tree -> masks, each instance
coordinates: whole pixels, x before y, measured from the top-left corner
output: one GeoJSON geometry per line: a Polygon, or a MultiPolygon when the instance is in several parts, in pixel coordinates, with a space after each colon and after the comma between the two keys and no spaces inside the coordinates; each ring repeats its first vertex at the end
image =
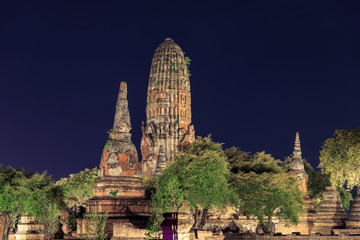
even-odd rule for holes
{"type": "Polygon", "coordinates": [[[95,184],[95,181],[97,177],[97,169],[96,167],[92,169],[85,169],[75,174],[70,174],[68,178],[63,178],[56,183],[59,186],[63,189],[65,197],[65,202],[68,208],[79,207],[85,207],[87,200],[93,196],[93,188],[95,184]]]}
{"type": "Polygon", "coordinates": [[[3,233],[2,240],[8,240],[9,235],[11,228],[14,228],[17,220],[21,214],[25,212],[26,207],[27,195],[22,186],[27,176],[25,170],[18,170],[8,167],[4,169],[0,167],[0,214],[2,217],[3,229],[3,233]]]}
{"type": "Polygon", "coordinates": [[[84,219],[85,221],[85,226],[86,232],[85,236],[87,240],[103,240],[107,238],[107,233],[106,235],[105,229],[108,217],[108,212],[102,213],[98,211],[98,207],[95,207],[94,209],[85,215],[84,219]]]}
{"type": "MultiPolygon", "coordinates": [[[[163,213],[168,212],[178,212],[180,208],[187,207],[195,210],[195,226],[200,227],[201,223],[205,220],[207,210],[216,207],[220,209],[224,207],[233,200],[234,193],[229,183],[230,177],[230,173],[228,167],[227,159],[222,149],[222,144],[213,142],[209,136],[207,137],[198,137],[195,142],[187,147],[181,152],[176,157],[156,180],[156,190],[152,197],[151,203],[152,209],[160,218],[163,213]],[[198,210],[203,210],[202,221],[197,220],[198,210]]],[[[156,217],[152,219],[158,224],[161,221],[156,221],[156,217]]],[[[160,228],[152,225],[152,229],[158,229],[160,228]]]]}
{"type": "Polygon", "coordinates": [[[23,214],[34,216],[40,224],[44,224],[44,232],[46,239],[50,239],[51,235],[56,231],[58,226],[55,222],[57,221],[63,198],[59,189],[54,188],[54,183],[45,171],[43,174],[33,173],[32,174],[28,173],[23,170],[17,170],[9,167],[4,169],[0,168],[0,213],[3,217],[4,232],[3,233],[3,239],[7,240],[8,238],[11,227],[15,227],[16,220],[23,214]]]}
{"type": "Polygon", "coordinates": [[[330,175],[330,181],[332,186],[345,186],[351,190],[354,186],[360,186],[359,175],[360,177],[360,127],[356,129],[342,130],[336,130],[332,138],[327,139],[323,144],[320,153],[320,162],[319,167],[326,173],[330,175]]]}
{"type": "Polygon", "coordinates": [[[64,202],[64,197],[63,192],[60,186],[55,185],[50,176],[48,176],[46,172],[42,174],[34,173],[30,178],[26,180],[23,186],[27,194],[28,201],[26,203],[27,207],[26,208],[27,214],[34,216],[39,224],[43,225],[43,231],[45,240],[50,240],[58,229],[60,222],[60,215],[63,210],[65,210],[66,206],[64,202]]]}
{"type": "Polygon", "coordinates": [[[228,156],[233,176],[233,183],[236,188],[237,194],[240,199],[239,208],[249,217],[256,217],[261,225],[265,225],[267,231],[271,232],[273,217],[289,221],[294,224],[298,222],[298,216],[302,210],[302,196],[299,190],[296,180],[285,172],[283,168],[279,166],[280,161],[276,160],[270,155],[263,152],[257,153],[251,156],[249,153],[243,152],[234,147],[229,149],[225,150],[225,154],[228,156]]]}

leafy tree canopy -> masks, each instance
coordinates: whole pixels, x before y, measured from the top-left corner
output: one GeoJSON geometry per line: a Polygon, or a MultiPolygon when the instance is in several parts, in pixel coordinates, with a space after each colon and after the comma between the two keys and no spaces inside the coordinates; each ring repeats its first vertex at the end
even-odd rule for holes
{"type": "Polygon", "coordinates": [[[61,210],[64,206],[63,201],[62,203],[63,198],[60,190],[55,188],[55,185],[51,179],[51,176],[48,176],[46,172],[42,174],[25,172],[24,170],[19,170],[8,167],[4,169],[0,167],[0,213],[3,217],[3,222],[4,230],[2,239],[7,240],[11,227],[13,227],[22,214],[33,216],[38,220],[40,224],[44,224],[44,231],[46,239],[49,239],[56,229],[58,222],[57,220],[61,210]]]}
{"type": "Polygon", "coordinates": [[[96,167],[92,169],[86,169],[75,174],[70,174],[68,178],[63,178],[56,183],[59,186],[63,189],[65,197],[65,202],[68,208],[79,206],[85,207],[87,200],[93,196],[93,188],[95,184],[95,181],[97,177],[97,169],[96,167]]]}
{"type": "Polygon", "coordinates": [[[62,211],[65,210],[66,206],[64,202],[64,196],[61,187],[57,186],[46,173],[40,174],[36,173],[31,176],[31,178],[26,179],[24,186],[25,189],[28,193],[27,210],[27,214],[35,217],[39,224],[42,224],[44,227],[43,232],[46,240],[50,240],[53,235],[57,230],[60,223],[59,217],[62,211]]]}
{"type": "Polygon", "coordinates": [[[177,212],[182,207],[187,207],[193,209],[209,209],[213,207],[221,208],[226,206],[230,201],[234,199],[234,192],[229,184],[230,174],[226,156],[222,149],[222,144],[213,142],[209,136],[207,137],[198,137],[195,142],[187,147],[184,151],[180,152],[177,156],[167,167],[160,176],[156,178],[155,186],[156,190],[152,197],[151,203],[152,209],[157,215],[153,220],[156,224],[151,226],[151,230],[156,231],[160,229],[155,225],[160,223],[159,216],[167,212],[177,212]]]}
{"type": "Polygon", "coordinates": [[[225,150],[225,154],[228,156],[233,176],[233,183],[236,188],[236,192],[240,199],[239,206],[247,216],[254,216],[259,220],[261,224],[265,224],[269,231],[271,228],[272,220],[275,215],[280,219],[287,220],[293,223],[297,223],[299,214],[302,210],[302,196],[299,190],[297,181],[285,172],[283,168],[279,166],[280,161],[275,159],[270,155],[263,152],[257,153],[253,155],[239,150],[235,147],[225,150]]]}
{"type": "Polygon", "coordinates": [[[27,203],[27,195],[23,185],[27,177],[26,171],[22,170],[17,170],[10,167],[4,168],[0,167],[0,214],[2,217],[3,228],[4,228],[2,239],[7,240],[8,238],[11,227],[15,227],[16,221],[20,215],[25,212],[27,203]]]}
{"type": "Polygon", "coordinates": [[[360,177],[360,127],[356,129],[342,130],[336,130],[332,138],[327,139],[323,144],[322,148],[320,152],[320,162],[319,167],[326,173],[330,175],[330,179],[331,185],[336,186],[341,186],[346,185],[350,190],[355,186],[360,186],[359,175],[360,177]]]}

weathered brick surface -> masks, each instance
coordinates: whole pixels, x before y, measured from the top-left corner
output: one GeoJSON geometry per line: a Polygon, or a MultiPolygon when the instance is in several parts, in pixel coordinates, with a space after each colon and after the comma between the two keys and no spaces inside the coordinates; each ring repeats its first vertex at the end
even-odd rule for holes
{"type": "Polygon", "coordinates": [[[360,188],[357,189],[357,194],[352,205],[349,217],[346,220],[346,228],[353,229],[360,229],[360,188]]]}
{"type": "Polygon", "coordinates": [[[151,66],[148,89],[146,113],[146,124],[144,123],[142,127],[143,136],[141,141],[142,161],[142,169],[144,174],[150,177],[156,175],[169,161],[173,159],[178,152],[185,145],[190,142],[194,141],[195,135],[194,128],[191,124],[191,103],[190,84],[187,67],[184,58],[184,54],[179,46],[171,39],[167,38],[164,42],[162,42],[156,50],[153,57],[151,66]]]}
{"type": "Polygon", "coordinates": [[[44,235],[35,233],[35,231],[44,229],[43,228],[43,225],[36,224],[35,221],[35,217],[23,216],[22,215],[21,220],[17,227],[18,227],[16,234],[14,235],[14,239],[19,240],[42,240],[44,239],[44,235]]]}
{"type": "MultiPolygon", "coordinates": [[[[125,224],[131,223],[137,226],[141,225],[144,229],[150,214],[149,201],[145,199],[145,193],[140,176],[141,171],[135,146],[131,141],[130,128],[131,130],[130,118],[127,99],[127,87],[125,82],[120,83],[120,89],[117,102],[113,129],[110,132],[110,139],[104,149],[102,155],[99,171],[99,176],[95,183],[93,190],[93,197],[87,203],[87,213],[98,211],[101,215],[107,211],[108,217],[105,230],[109,237],[113,237],[114,231],[114,225],[125,224]]],[[[90,220],[77,219],[77,238],[83,238],[86,230],[86,224],[90,220]]]]}
{"type": "Polygon", "coordinates": [[[130,132],[131,128],[130,117],[127,98],[127,86],[125,82],[121,82],[117,102],[113,128],[110,132],[110,139],[105,146],[103,151],[99,168],[99,176],[102,177],[110,176],[114,177],[117,176],[140,177],[140,168],[137,151],[135,146],[132,142],[130,132]]]}
{"type": "Polygon", "coordinates": [[[333,229],[337,229],[342,228],[346,225],[344,221],[346,217],[343,207],[340,201],[340,197],[338,192],[335,187],[327,187],[323,195],[323,199],[318,213],[317,214],[317,218],[314,224],[314,226],[311,232],[314,234],[331,235],[333,231],[333,229]]]}
{"type": "Polygon", "coordinates": [[[360,240],[360,236],[351,236],[347,235],[337,236],[320,236],[316,235],[302,236],[293,235],[283,236],[279,236],[259,235],[247,236],[243,235],[229,234],[225,234],[225,240],[267,240],[271,239],[278,240],[293,240],[291,239],[298,240],[360,240]]]}
{"type": "Polygon", "coordinates": [[[121,176],[119,177],[101,177],[96,180],[94,189],[93,190],[93,198],[97,199],[102,198],[114,197],[115,198],[144,198],[145,191],[143,187],[142,182],[140,178],[129,177],[125,176],[121,176]],[[117,191],[117,195],[115,197],[109,193],[111,192],[117,191]]]}
{"type": "Polygon", "coordinates": [[[112,240],[119,239],[139,239],[143,240],[147,236],[145,235],[148,231],[144,228],[140,228],[136,226],[131,223],[114,223],[113,226],[113,236],[112,240]]]}

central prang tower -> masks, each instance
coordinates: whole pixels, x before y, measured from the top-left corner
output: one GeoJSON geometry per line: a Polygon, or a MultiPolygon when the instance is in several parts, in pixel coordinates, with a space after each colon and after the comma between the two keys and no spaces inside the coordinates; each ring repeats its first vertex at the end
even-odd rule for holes
{"type": "Polygon", "coordinates": [[[169,161],[173,159],[183,146],[194,141],[195,137],[194,127],[191,124],[191,99],[189,75],[188,70],[183,51],[172,39],[166,38],[155,51],[152,61],[150,73],[147,97],[146,114],[146,125],[143,121],[142,130],[143,136],[141,141],[142,163],[142,173],[150,177],[156,175],[160,170],[166,166],[169,161]]]}

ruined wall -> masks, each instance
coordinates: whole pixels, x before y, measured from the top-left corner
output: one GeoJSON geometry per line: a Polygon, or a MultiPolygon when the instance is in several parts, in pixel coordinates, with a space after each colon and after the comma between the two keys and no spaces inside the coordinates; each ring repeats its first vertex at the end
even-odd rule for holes
{"type": "Polygon", "coordinates": [[[243,235],[229,234],[225,234],[224,240],[268,240],[272,239],[277,240],[360,240],[360,236],[350,235],[330,236],[321,236],[317,235],[301,236],[296,235],[280,236],[260,235],[247,235],[249,236],[243,235]]]}

